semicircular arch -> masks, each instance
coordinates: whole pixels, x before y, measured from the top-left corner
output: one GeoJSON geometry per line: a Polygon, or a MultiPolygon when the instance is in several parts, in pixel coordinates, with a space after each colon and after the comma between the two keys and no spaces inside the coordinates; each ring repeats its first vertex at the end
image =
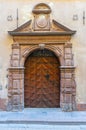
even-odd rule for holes
{"type": "MultiPolygon", "coordinates": [[[[62,55],[62,53],[60,49],[61,48],[55,48],[57,47],[47,45],[46,47],[45,45],[45,49],[47,49],[53,52],[59,60],[60,64],[60,66],[63,66],[64,64],[64,60],[62,59],[64,59],[62,55]]],[[[22,52],[22,57],[20,62],[20,66],[24,67],[24,65],[25,61],[30,54],[34,51],[40,49],[40,47],[39,46],[36,46],[32,47],[24,49],[23,54],[22,52]]]]}

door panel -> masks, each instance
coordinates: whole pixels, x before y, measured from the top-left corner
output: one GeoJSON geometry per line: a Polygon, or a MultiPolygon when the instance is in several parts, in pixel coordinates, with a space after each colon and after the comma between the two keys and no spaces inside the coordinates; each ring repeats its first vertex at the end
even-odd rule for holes
{"type": "Polygon", "coordinates": [[[55,107],[59,107],[60,101],[60,83],[59,85],[60,79],[59,62],[56,56],[51,52],[47,50],[46,50],[43,52],[42,52],[38,50],[31,54],[27,59],[25,63],[25,80],[24,95],[25,107],[32,107],[41,108],[45,107],[50,108],[50,107],[54,108],[55,107]]]}

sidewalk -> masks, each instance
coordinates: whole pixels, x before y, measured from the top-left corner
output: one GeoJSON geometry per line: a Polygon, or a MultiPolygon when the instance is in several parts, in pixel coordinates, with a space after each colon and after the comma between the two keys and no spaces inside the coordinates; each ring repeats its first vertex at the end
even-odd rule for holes
{"type": "Polygon", "coordinates": [[[0,112],[0,130],[86,130],[86,112],[78,112],[80,111],[72,112],[62,112],[61,109],[51,109],[53,108],[48,109],[44,108],[46,109],[34,109],[36,108],[30,109],[30,108],[28,109],[24,109],[23,111],[19,112],[0,112]]]}
{"type": "Polygon", "coordinates": [[[19,122],[26,123],[36,123],[40,124],[41,123],[48,124],[46,123],[50,124],[48,123],[53,124],[58,124],[62,123],[60,124],[71,123],[69,124],[73,123],[78,124],[76,123],[80,124],[78,123],[82,124],[80,123],[85,124],[86,122],[86,112],[77,111],[75,112],[62,112],[61,109],[56,109],[58,108],[53,109],[51,108],[47,109],[49,108],[43,108],[45,109],[41,108],[40,109],[34,108],[30,108],[26,109],[22,110],[24,111],[18,112],[11,112],[1,111],[0,114],[0,123],[4,123],[6,122],[11,123],[15,122],[13,123],[21,123],[19,122]]]}
{"type": "Polygon", "coordinates": [[[29,124],[30,125],[26,124],[9,124],[1,125],[0,123],[0,130],[86,130],[86,126],[80,125],[77,126],[75,125],[76,126],[72,125],[71,126],[65,125],[67,126],[59,125],[43,125],[29,124]]]}

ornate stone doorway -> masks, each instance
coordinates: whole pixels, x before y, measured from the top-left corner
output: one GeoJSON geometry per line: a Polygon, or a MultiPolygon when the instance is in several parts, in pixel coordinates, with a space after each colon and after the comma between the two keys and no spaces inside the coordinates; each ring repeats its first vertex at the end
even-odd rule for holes
{"type": "MultiPolygon", "coordinates": [[[[76,109],[76,88],[74,72],[75,70],[73,59],[72,47],[72,43],[70,42],[71,38],[72,35],[75,34],[75,31],[73,31],[59,23],[54,20],[51,20],[50,17],[51,10],[49,6],[45,4],[41,3],[34,7],[33,11],[34,19],[29,21],[18,28],[12,31],[9,31],[9,34],[13,36],[13,40],[14,42],[12,45],[12,52],[10,62],[10,66],[8,70],[9,72],[8,76],[9,80],[8,91],[8,110],[13,110],[11,111],[24,109],[24,86],[26,86],[26,78],[28,78],[28,74],[26,74],[25,67],[30,62],[27,62],[28,56],[29,55],[36,50],[40,50],[42,48],[49,50],[55,54],[58,58],[60,63],[60,67],[59,68],[60,70],[60,108],[65,111],[71,111],[76,109]]],[[[50,77],[53,77],[47,73],[44,72],[45,78],[44,82],[48,81],[50,79],[52,83],[52,81],[50,77]]],[[[59,106],[59,100],[59,99],[55,99],[58,103],[55,103],[56,106],[59,106]]],[[[58,82],[58,77],[56,77],[54,84],[58,82]]],[[[46,60],[45,56],[43,60],[46,60]]],[[[48,66],[51,66],[49,63],[48,66]]],[[[34,82],[32,85],[34,86],[34,82]]],[[[33,59],[36,58],[35,56],[33,59]]],[[[29,70],[30,71],[32,68],[29,70]]],[[[51,69],[53,68],[48,68],[51,69]]],[[[57,69],[56,72],[58,71],[57,69]]],[[[26,102],[25,105],[27,104],[26,102]]]]}
{"type": "Polygon", "coordinates": [[[54,53],[46,49],[42,49],[44,50],[37,50],[32,53],[31,54],[26,60],[25,64],[24,83],[24,99],[25,107],[40,108],[49,108],[60,107],[60,68],[59,68],[60,66],[58,58],[54,55],[54,53]]]}

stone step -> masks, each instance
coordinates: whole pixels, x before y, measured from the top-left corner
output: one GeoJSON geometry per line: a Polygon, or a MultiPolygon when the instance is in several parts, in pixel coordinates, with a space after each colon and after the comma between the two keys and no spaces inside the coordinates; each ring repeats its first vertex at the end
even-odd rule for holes
{"type": "Polygon", "coordinates": [[[22,121],[17,120],[19,121],[15,120],[17,121],[8,120],[10,121],[0,121],[0,125],[7,124],[18,124],[16,125],[20,124],[18,125],[23,124],[37,125],[67,125],[68,126],[75,125],[79,126],[77,125],[86,125],[86,121],[76,121],[78,120],[74,121],[64,121],[66,120],[62,121],[56,121],[58,122],[50,121],[24,121],[26,120],[22,121]]]}
{"type": "Polygon", "coordinates": [[[31,109],[24,109],[24,111],[18,112],[0,112],[0,130],[86,130],[86,112],[62,112],[61,109],[31,109]]]}

